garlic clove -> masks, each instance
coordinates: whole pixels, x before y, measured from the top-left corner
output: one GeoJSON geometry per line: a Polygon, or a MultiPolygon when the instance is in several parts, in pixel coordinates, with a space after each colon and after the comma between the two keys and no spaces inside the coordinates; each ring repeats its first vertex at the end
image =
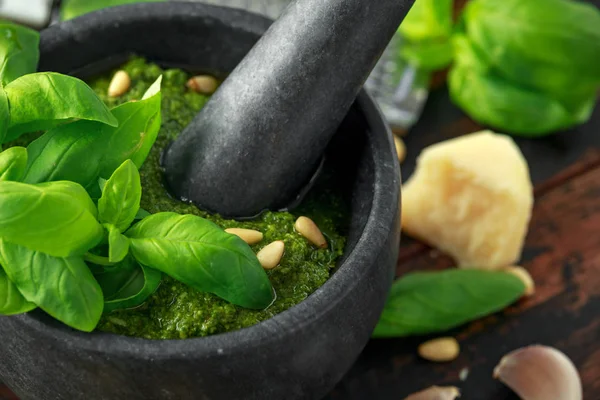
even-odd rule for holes
{"type": "Polygon", "coordinates": [[[457,387],[448,386],[444,387],[436,386],[432,386],[432,387],[416,393],[410,395],[403,400],[454,400],[460,396],[460,392],[457,387]]]}
{"type": "Polygon", "coordinates": [[[524,400],[582,400],[582,387],[580,378],[576,368],[570,359],[563,353],[551,347],[535,345],[516,350],[504,356],[494,370],[494,377],[508,386],[524,400]]]}

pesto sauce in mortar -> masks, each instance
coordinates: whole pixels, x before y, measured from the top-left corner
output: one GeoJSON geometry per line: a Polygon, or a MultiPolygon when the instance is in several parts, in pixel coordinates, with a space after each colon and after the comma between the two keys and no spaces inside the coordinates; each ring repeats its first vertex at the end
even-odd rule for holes
{"type": "Polygon", "coordinates": [[[204,336],[240,329],[270,318],[302,301],[326,282],[344,248],[345,238],[342,234],[346,222],[347,208],[331,179],[326,173],[320,178],[301,206],[291,212],[265,212],[256,219],[242,222],[228,219],[202,211],[193,205],[176,200],[169,196],[162,185],[162,174],[159,162],[162,149],[180,133],[207,101],[208,97],[187,89],[185,84],[190,75],[179,69],[163,69],[140,58],[134,58],[121,68],[129,73],[132,83],[130,90],[120,98],[109,98],[106,93],[112,73],[91,80],[89,84],[104,101],[111,107],[129,100],[140,99],[147,88],[162,74],[162,125],[156,142],[140,171],[143,190],[140,206],[151,213],[172,211],[184,214],[194,214],[210,220],[223,228],[238,227],[260,230],[264,235],[263,241],[252,247],[255,252],[275,240],[284,240],[286,248],[284,256],[279,266],[266,272],[276,292],[276,301],[266,310],[249,310],[231,304],[209,293],[201,293],[165,275],[159,289],[141,306],[134,309],[115,311],[104,315],[99,325],[98,330],[151,339],[180,339],[204,336]],[[325,234],[330,248],[318,249],[295,231],[294,222],[299,215],[305,215],[313,219],[325,234]]]}

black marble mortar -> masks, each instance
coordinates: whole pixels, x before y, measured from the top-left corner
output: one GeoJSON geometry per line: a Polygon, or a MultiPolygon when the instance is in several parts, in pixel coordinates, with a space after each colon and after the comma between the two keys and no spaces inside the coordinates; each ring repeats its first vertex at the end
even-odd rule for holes
{"type": "MultiPolygon", "coordinates": [[[[39,311],[15,317],[0,317],[0,378],[23,400],[94,399],[196,399],[226,400],[243,399],[318,399],[327,393],[351,366],[366,344],[377,321],[393,278],[399,239],[400,173],[390,132],[370,97],[362,91],[329,146],[326,156],[339,178],[351,203],[349,239],[343,258],[329,281],[300,304],[258,325],[234,332],[196,339],[154,341],[101,333],[85,334],[68,328],[39,311]]],[[[160,63],[225,74],[233,69],[272,22],[267,19],[247,12],[190,3],[155,3],[118,7],[97,12],[53,26],[42,33],[40,69],[85,76],[92,70],[113,68],[129,54],[138,54],[160,63]]]]}

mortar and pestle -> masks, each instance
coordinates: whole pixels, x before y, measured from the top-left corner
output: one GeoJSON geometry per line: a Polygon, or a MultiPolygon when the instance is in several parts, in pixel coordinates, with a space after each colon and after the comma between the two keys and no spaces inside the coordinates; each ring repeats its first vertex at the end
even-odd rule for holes
{"type": "Polygon", "coordinates": [[[252,217],[264,209],[292,208],[309,188],[325,157],[333,166],[351,204],[348,240],[344,254],[330,280],[302,303],[266,321],[246,329],[203,338],[155,341],[97,332],[89,334],[71,330],[40,311],[14,317],[0,317],[0,377],[22,400],[85,399],[318,399],[331,390],[363,350],[378,319],[393,278],[398,249],[400,173],[391,134],[375,104],[360,88],[413,1],[300,0],[291,4],[277,22],[239,10],[192,3],[152,3],[122,6],[99,11],[54,26],[42,32],[40,70],[67,73],[85,78],[93,71],[107,70],[120,64],[127,55],[136,54],[160,63],[229,74],[221,87],[164,155],[165,181],[172,194],[192,201],[202,208],[236,218],[252,217]]]}

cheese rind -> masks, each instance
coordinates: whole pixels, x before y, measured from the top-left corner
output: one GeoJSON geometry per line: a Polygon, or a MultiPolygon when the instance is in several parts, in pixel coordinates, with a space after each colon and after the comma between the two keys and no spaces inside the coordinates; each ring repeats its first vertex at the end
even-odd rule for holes
{"type": "Polygon", "coordinates": [[[488,131],[482,131],[439,143],[424,149],[417,161],[417,170],[403,187],[402,200],[402,228],[404,232],[425,242],[451,255],[459,266],[487,269],[495,269],[514,264],[520,257],[533,206],[533,189],[526,160],[511,138],[488,131]]]}

